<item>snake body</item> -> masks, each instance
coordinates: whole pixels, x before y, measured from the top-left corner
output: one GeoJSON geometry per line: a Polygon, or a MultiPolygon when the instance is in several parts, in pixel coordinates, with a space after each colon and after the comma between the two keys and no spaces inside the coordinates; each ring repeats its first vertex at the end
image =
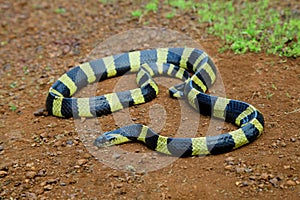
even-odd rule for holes
{"type": "Polygon", "coordinates": [[[172,87],[169,90],[171,96],[177,98],[185,97],[190,105],[202,114],[224,120],[239,127],[238,129],[230,132],[214,136],[191,138],[172,138],[159,135],[146,126],[139,124],[132,124],[103,134],[95,140],[94,145],[101,147],[133,141],[139,141],[146,144],[151,149],[169,155],[182,157],[198,155],[218,154],[230,151],[240,147],[253,141],[261,135],[264,127],[264,119],[262,114],[253,106],[247,103],[235,100],[204,94],[212,85],[216,79],[216,69],[211,59],[204,51],[193,48],[159,48],[150,50],[136,51],[110,56],[84,63],[78,66],[73,68],[58,79],[51,87],[46,102],[46,106],[48,113],[59,117],[90,117],[99,116],[111,113],[133,105],[144,103],[150,101],[155,98],[158,92],[158,87],[152,77],[163,74],[175,77],[183,80],[183,83],[172,87]],[[121,92],[112,93],[94,97],[86,98],[71,98],[77,91],[89,84],[109,78],[122,75],[128,72],[137,72],[137,83],[140,87],[135,89],[121,92]],[[193,72],[193,74],[190,78],[188,71],[193,72]]]}

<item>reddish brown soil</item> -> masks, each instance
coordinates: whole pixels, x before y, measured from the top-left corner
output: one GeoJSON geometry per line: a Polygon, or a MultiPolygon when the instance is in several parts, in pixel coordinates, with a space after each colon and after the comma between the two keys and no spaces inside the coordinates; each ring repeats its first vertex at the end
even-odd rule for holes
{"type": "MultiPolygon", "coordinates": [[[[148,14],[139,21],[130,18],[130,11],[136,6],[129,3],[109,4],[104,5],[96,1],[71,1],[40,2],[36,0],[22,1],[5,1],[0,3],[1,24],[0,29],[1,42],[0,127],[0,199],[225,199],[239,199],[243,198],[256,199],[300,199],[300,122],[300,95],[299,91],[300,79],[299,60],[263,54],[254,54],[236,55],[231,52],[217,53],[222,42],[203,33],[203,28],[194,19],[195,13],[180,13],[174,19],[168,20],[163,17],[167,9],[162,6],[157,14],[148,14]],[[144,171],[135,169],[127,160],[126,154],[112,154],[110,148],[104,150],[113,163],[127,163],[127,168],[115,169],[97,160],[95,155],[88,150],[79,132],[91,120],[84,120],[77,122],[72,119],[62,119],[50,116],[34,116],[34,111],[44,107],[48,89],[55,80],[71,67],[86,60],[86,55],[100,42],[117,33],[142,26],[143,25],[168,28],[188,35],[201,44],[206,51],[212,56],[221,74],[228,98],[249,102],[263,112],[265,119],[265,129],[262,136],[251,144],[229,153],[215,156],[184,158],[176,159],[169,164],[155,170],[146,166],[144,171]],[[53,12],[60,7],[65,8],[66,12],[62,14],[53,12]]],[[[164,128],[162,134],[172,133],[177,130],[182,113],[178,101],[169,98],[163,87],[159,97],[152,102],[128,109],[134,123],[152,124],[154,129],[164,128]],[[164,109],[166,119],[150,120],[151,112],[160,112],[164,109]],[[160,120],[166,120],[166,124],[159,128],[160,120]]],[[[126,144],[119,148],[136,154],[149,153],[143,158],[146,162],[169,159],[167,157],[153,153],[141,144],[126,144]]],[[[117,128],[113,115],[100,117],[97,123],[103,126],[99,133],[117,128]]],[[[100,93],[112,92],[116,78],[99,83],[100,93]]],[[[209,118],[201,117],[199,124],[199,132],[205,132],[209,118]]],[[[192,116],[196,114],[189,106],[183,105],[192,116]]],[[[233,129],[231,125],[225,124],[224,129],[233,129]]],[[[129,78],[134,82],[134,75],[129,78]]]]}

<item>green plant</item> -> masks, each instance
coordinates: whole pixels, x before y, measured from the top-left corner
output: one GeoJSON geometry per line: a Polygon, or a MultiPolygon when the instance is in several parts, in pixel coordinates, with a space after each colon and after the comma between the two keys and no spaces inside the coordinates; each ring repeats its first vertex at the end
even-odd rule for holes
{"type": "Polygon", "coordinates": [[[158,10],[158,6],[156,1],[154,1],[147,3],[145,6],[146,13],[147,12],[151,12],[149,11],[156,12],[158,10]]]}
{"type": "Polygon", "coordinates": [[[138,18],[142,16],[142,11],[140,10],[134,10],[136,11],[132,11],[131,14],[132,17],[137,17],[138,18]]]}
{"type": "Polygon", "coordinates": [[[17,106],[12,103],[9,103],[9,109],[12,111],[16,111],[17,110],[17,106]]]}
{"type": "MultiPolygon", "coordinates": [[[[234,52],[239,54],[249,52],[259,52],[263,51],[267,53],[290,57],[300,57],[300,16],[294,14],[289,10],[276,10],[268,0],[246,1],[239,2],[218,0],[214,1],[204,0],[200,2],[193,0],[165,0],[164,5],[168,7],[169,6],[172,11],[164,15],[166,18],[170,19],[174,17],[178,10],[184,10],[185,12],[192,11],[198,13],[198,22],[207,24],[206,30],[208,33],[216,36],[223,40],[223,45],[218,51],[232,50],[234,52]]],[[[157,12],[158,8],[158,0],[150,0],[143,6],[136,10],[131,12],[131,16],[140,18],[150,12],[157,12]]]]}
{"type": "Polygon", "coordinates": [[[55,13],[60,14],[64,14],[66,11],[66,9],[64,8],[58,8],[54,10],[55,13]]]}
{"type": "Polygon", "coordinates": [[[174,9],[172,12],[166,14],[165,16],[167,19],[171,19],[175,16],[176,12],[174,9]]]}
{"type": "Polygon", "coordinates": [[[218,36],[224,41],[224,45],[219,51],[224,51],[230,49],[236,53],[259,52],[263,50],[269,53],[290,57],[296,57],[300,56],[300,44],[299,40],[300,34],[300,19],[292,16],[290,12],[286,11],[282,14],[285,18],[281,17],[280,12],[270,7],[268,0],[259,0],[255,2],[245,2],[242,4],[234,4],[231,2],[225,2],[217,1],[211,2],[205,1],[201,4],[198,4],[199,23],[209,23],[208,33],[218,36]]]}
{"type": "Polygon", "coordinates": [[[17,86],[17,82],[13,82],[12,83],[11,82],[9,86],[11,87],[9,88],[16,88],[17,86]]]}
{"type": "Polygon", "coordinates": [[[186,1],[184,0],[167,0],[169,1],[165,2],[173,7],[178,8],[182,10],[189,8],[193,5],[195,6],[196,4],[191,0],[186,1]]]}

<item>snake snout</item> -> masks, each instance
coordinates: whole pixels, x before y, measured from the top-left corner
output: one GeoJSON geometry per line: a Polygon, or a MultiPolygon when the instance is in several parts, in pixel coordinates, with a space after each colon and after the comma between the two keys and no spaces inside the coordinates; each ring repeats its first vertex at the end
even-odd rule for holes
{"type": "Polygon", "coordinates": [[[96,139],[94,142],[94,146],[101,147],[109,146],[113,145],[113,142],[112,142],[115,138],[114,136],[107,134],[110,132],[106,132],[108,133],[105,133],[97,138],[96,139]]]}

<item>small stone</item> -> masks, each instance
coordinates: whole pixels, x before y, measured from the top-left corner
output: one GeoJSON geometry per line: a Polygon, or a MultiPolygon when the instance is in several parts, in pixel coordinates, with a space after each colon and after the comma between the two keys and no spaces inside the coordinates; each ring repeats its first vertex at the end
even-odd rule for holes
{"type": "Polygon", "coordinates": [[[276,143],[274,141],[271,146],[274,148],[277,148],[278,147],[276,143]]]}
{"type": "Polygon", "coordinates": [[[48,137],[48,133],[46,132],[44,132],[40,134],[40,137],[43,138],[47,138],[48,137]]]}
{"type": "Polygon", "coordinates": [[[56,141],[53,146],[56,147],[58,147],[62,145],[62,143],[59,139],[59,141],[56,141]]]}
{"type": "Polygon", "coordinates": [[[286,169],[290,169],[292,167],[289,165],[284,165],[283,168],[286,169]]]}
{"type": "Polygon", "coordinates": [[[86,159],[88,159],[92,156],[88,153],[84,153],[82,157],[86,159]]]}
{"type": "Polygon", "coordinates": [[[234,168],[233,165],[227,165],[223,168],[225,168],[225,170],[233,171],[234,168]]]}
{"type": "Polygon", "coordinates": [[[248,186],[249,185],[248,181],[243,181],[242,184],[242,186],[248,186]]]}
{"type": "Polygon", "coordinates": [[[256,176],[249,176],[249,179],[252,180],[256,180],[256,176]]]}
{"type": "Polygon", "coordinates": [[[241,184],[241,182],[240,181],[236,181],[235,184],[236,186],[240,186],[241,184]]]}
{"type": "Polygon", "coordinates": [[[53,189],[53,186],[51,185],[46,185],[42,188],[44,188],[44,190],[48,191],[53,189]]]}
{"type": "Polygon", "coordinates": [[[118,159],[122,156],[121,155],[117,153],[114,153],[112,156],[112,158],[117,160],[118,159]]]}
{"type": "Polygon", "coordinates": [[[27,173],[26,171],[25,177],[29,179],[33,179],[36,175],[36,172],[34,171],[28,171],[27,173]]]}
{"type": "Polygon", "coordinates": [[[278,187],[278,179],[277,178],[273,178],[270,180],[269,181],[274,187],[278,187]]]}
{"type": "Polygon", "coordinates": [[[289,186],[296,186],[296,182],[295,182],[292,180],[288,180],[287,182],[286,180],[286,185],[289,186]]]}
{"type": "Polygon", "coordinates": [[[81,165],[79,166],[86,164],[87,163],[87,159],[80,159],[77,161],[78,165],[81,165]]]}
{"type": "Polygon", "coordinates": [[[296,142],[296,138],[293,137],[291,138],[290,139],[291,142],[296,142]]]}
{"type": "Polygon", "coordinates": [[[60,182],[60,186],[66,186],[66,183],[64,182],[60,182]]]}
{"type": "Polygon", "coordinates": [[[268,180],[269,176],[267,173],[262,173],[260,177],[260,179],[264,180],[268,180]]]}
{"type": "Polygon", "coordinates": [[[73,141],[71,140],[67,140],[66,143],[68,145],[73,145],[73,141]]]}
{"type": "Polygon", "coordinates": [[[243,173],[245,169],[242,167],[237,167],[236,169],[236,173],[241,174],[239,173],[243,173]]]}
{"type": "Polygon", "coordinates": [[[37,195],[34,193],[27,193],[27,195],[26,196],[30,199],[37,199],[37,195]]]}
{"type": "Polygon", "coordinates": [[[286,147],[287,146],[285,142],[283,141],[282,140],[281,145],[282,147],[286,147]]]}
{"type": "Polygon", "coordinates": [[[127,165],[126,167],[126,171],[127,170],[131,172],[135,172],[136,171],[135,167],[131,165],[127,165]]]}
{"type": "Polygon", "coordinates": [[[245,172],[250,173],[253,171],[252,169],[247,167],[247,168],[244,169],[245,172]]]}
{"type": "Polygon", "coordinates": [[[53,179],[49,179],[45,182],[48,184],[53,184],[57,182],[57,179],[55,179],[51,178],[53,179]]]}
{"type": "Polygon", "coordinates": [[[4,171],[0,171],[0,178],[2,178],[6,176],[7,176],[8,172],[4,171]]]}
{"type": "Polygon", "coordinates": [[[35,116],[46,116],[47,114],[46,113],[46,109],[45,108],[41,108],[39,109],[33,113],[35,116]]]}
{"type": "Polygon", "coordinates": [[[233,163],[235,159],[233,158],[235,157],[227,157],[225,160],[226,163],[233,163]]]}
{"type": "Polygon", "coordinates": [[[264,184],[262,183],[257,185],[259,186],[257,187],[261,188],[264,188],[264,184]]]}
{"type": "Polygon", "coordinates": [[[42,183],[41,181],[40,186],[43,187],[48,183],[45,181],[43,182],[42,183]]]}
{"type": "Polygon", "coordinates": [[[1,144],[0,146],[0,151],[3,151],[4,149],[4,148],[1,144]]]}

